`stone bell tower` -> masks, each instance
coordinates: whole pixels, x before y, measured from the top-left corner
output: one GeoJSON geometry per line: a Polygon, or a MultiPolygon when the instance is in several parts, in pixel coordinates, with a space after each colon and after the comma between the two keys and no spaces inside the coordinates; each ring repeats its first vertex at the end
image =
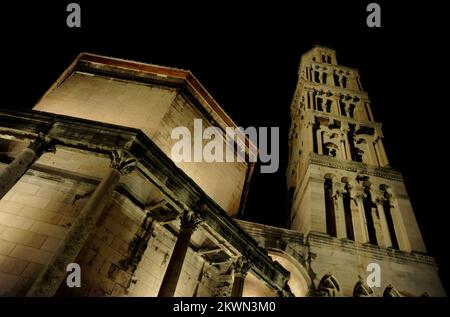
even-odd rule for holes
{"type": "Polygon", "coordinates": [[[419,295],[425,292],[434,295],[445,295],[436,272],[437,268],[431,257],[425,256],[427,252],[400,172],[391,168],[384,148],[381,124],[375,121],[371,111],[371,103],[367,94],[362,87],[358,70],[338,65],[335,51],[329,48],[316,46],[302,56],[299,71],[299,78],[291,108],[291,126],[289,136],[289,161],[287,176],[291,202],[290,228],[301,232],[307,237],[315,258],[311,265],[313,272],[319,276],[330,273],[340,282],[339,291],[346,296],[374,294],[381,296],[388,286],[401,295],[419,295]],[[362,284],[366,275],[367,263],[378,262],[382,270],[382,289],[372,289],[362,284]],[[393,261],[397,263],[401,257],[405,267],[399,268],[389,263],[393,261]],[[417,268],[426,262],[428,266],[417,268]]]}

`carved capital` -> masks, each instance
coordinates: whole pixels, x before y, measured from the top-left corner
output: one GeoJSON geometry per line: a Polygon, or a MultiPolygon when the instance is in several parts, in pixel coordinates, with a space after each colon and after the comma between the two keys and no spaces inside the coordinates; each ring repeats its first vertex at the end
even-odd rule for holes
{"type": "Polygon", "coordinates": [[[342,197],[343,197],[344,192],[345,191],[341,189],[337,189],[334,193],[333,198],[337,200],[338,199],[342,197]]]}
{"type": "Polygon", "coordinates": [[[233,263],[233,267],[235,274],[239,274],[245,276],[251,268],[254,265],[246,258],[241,256],[233,263]]]}
{"type": "Polygon", "coordinates": [[[355,201],[364,200],[364,199],[366,196],[366,195],[363,191],[359,190],[351,189],[350,192],[351,198],[355,200],[355,201]]]}
{"type": "Polygon", "coordinates": [[[378,205],[382,205],[386,200],[386,198],[382,197],[376,197],[374,201],[375,204],[378,205]]]}
{"type": "Polygon", "coordinates": [[[127,174],[133,171],[136,165],[137,160],[131,155],[128,151],[120,149],[116,149],[111,152],[111,160],[110,167],[115,169],[117,170],[122,174],[127,174]]]}
{"type": "Polygon", "coordinates": [[[203,220],[201,216],[196,213],[187,210],[183,212],[184,213],[180,216],[181,226],[181,230],[184,231],[194,232],[202,222],[203,220]]]}
{"type": "Polygon", "coordinates": [[[44,133],[39,133],[36,139],[31,142],[28,147],[36,153],[36,156],[39,156],[45,152],[56,152],[56,149],[54,145],[54,140],[46,135],[42,134],[44,133]]]}

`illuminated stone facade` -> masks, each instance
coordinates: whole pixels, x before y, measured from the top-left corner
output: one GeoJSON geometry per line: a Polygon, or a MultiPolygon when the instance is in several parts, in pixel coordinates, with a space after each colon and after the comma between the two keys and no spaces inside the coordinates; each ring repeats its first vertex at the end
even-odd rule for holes
{"type": "MultiPolygon", "coordinates": [[[[237,127],[190,72],[181,70],[89,54],[81,54],[45,94],[31,112],[0,111],[0,296],[313,296],[394,295],[417,296],[426,293],[432,296],[445,295],[438,277],[435,261],[427,255],[400,173],[390,168],[382,142],[381,126],[373,120],[367,95],[362,89],[357,71],[337,65],[334,50],[317,47],[303,56],[299,74],[300,78],[292,105],[292,126],[289,141],[291,151],[287,177],[292,200],[290,230],[237,220],[243,211],[254,164],[242,162],[228,163],[173,163],[169,157],[173,141],[169,136],[173,127],[184,126],[193,129],[193,120],[198,118],[225,131],[225,127],[237,127]],[[370,289],[364,282],[367,264],[372,262],[380,263],[382,288],[370,289]],[[81,264],[81,288],[70,288],[65,284],[68,263],[81,264]]],[[[256,147],[241,134],[228,146],[239,147],[248,155],[256,152],[256,147]]]]}

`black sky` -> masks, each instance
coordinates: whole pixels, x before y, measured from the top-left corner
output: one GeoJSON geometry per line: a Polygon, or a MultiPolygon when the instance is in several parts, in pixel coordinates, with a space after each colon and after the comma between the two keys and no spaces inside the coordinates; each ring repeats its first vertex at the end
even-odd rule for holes
{"type": "Polygon", "coordinates": [[[403,173],[416,215],[430,254],[437,256],[448,293],[450,260],[447,251],[447,223],[444,219],[449,211],[448,204],[446,136],[448,99],[446,95],[449,72],[445,69],[447,58],[443,8],[431,2],[418,5],[403,1],[378,1],[382,8],[382,29],[370,29],[365,25],[367,1],[244,1],[169,1],[128,1],[115,2],[105,1],[80,1],[82,12],[82,29],[70,29],[65,26],[67,0],[2,5],[0,9],[0,47],[1,69],[0,107],[29,109],[79,53],[84,51],[191,70],[239,126],[279,126],[281,130],[281,166],[278,174],[254,175],[245,218],[269,224],[283,226],[286,220],[286,194],[284,177],[287,155],[287,133],[289,126],[289,108],[295,87],[300,56],[315,43],[337,49],[339,64],[360,69],[363,85],[371,98],[375,119],[383,124],[386,149],[392,166],[403,173]]]}

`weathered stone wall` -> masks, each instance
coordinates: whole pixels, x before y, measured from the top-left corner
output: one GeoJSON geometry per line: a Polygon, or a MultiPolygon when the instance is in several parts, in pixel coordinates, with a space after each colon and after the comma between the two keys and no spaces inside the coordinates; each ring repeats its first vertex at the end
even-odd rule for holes
{"type": "MultiPolygon", "coordinates": [[[[294,197],[291,221],[291,229],[297,230],[306,234],[310,231],[326,232],[326,219],[324,186],[325,176],[333,176],[333,183],[338,183],[343,184],[342,179],[349,180],[354,191],[363,189],[363,183],[368,181],[371,185],[372,199],[374,200],[381,195],[379,189],[380,185],[387,185],[392,189],[393,197],[393,215],[395,223],[396,235],[400,245],[401,250],[409,251],[426,252],[426,250],[420,230],[415,218],[405,186],[402,180],[390,179],[386,177],[376,175],[372,175],[344,169],[314,164],[310,164],[306,173],[304,181],[301,183],[301,187],[297,188],[294,197]],[[360,176],[368,177],[366,181],[357,181],[360,176]]],[[[361,239],[360,217],[361,216],[356,205],[352,205],[352,214],[353,226],[357,242],[366,242],[361,239]]],[[[380,225],[380,219],[376,212],[373,214],[378,240],[382,246],[383,234],[380,225]]],[[[351,165],[344,162],[339,162],[339,164],[352,169],[351,165]]],[[[336,200],[335,207],[337,215],[339,206],[336,200]]]]}
{"type": "Polygon", "coordinates": [[[327,273],[332,273],[340,284],[343,296],[353,296],[353,290],[360,277],[365,281],[370,272],[366,271],[369,263],[376,263],[380,265],[381,273],[381,287],[373,287],[374,296],[382,296],[386,287],[391,285],[404,296],[420,296],[426,292],[431,296],[446,296],[438,275],[436,264],[432,258],[414,253],[407,253],[391,250],[384,250],[374,246],[356,244],[350,241],[343,241],[320,234],[313,234],[308,239],[311,253],[314,259],[311,263],[311,269],[316,274],[317,282],[327,273]]]}
{"type": "Polygon", "coordinates": [[[80,210],[82,204],[75,205],[71,204],[76,193],[88,191],[91,185],[74,182],[56,177],[46,179],[39,176],[25,175],[0,202],[0,296],[20,296],[25,295],[39,273],[55,252],[66,233],[71,223],[80,210]]]}
{"type": "MultiPolygon", "coordinates": [[[[274,254],[283,255],[283,260],[290,262],[291,276],[294,294],[297,290],[308,289],[313,293],[318,287],[323,276],[330,273],[336,278],[341,289],[340,296],[353,296],[353,291],[360,277],[365,281],[370,272],[366,272],[369,263],[376,263],[380,265],[381,273],[381,286],[373,288],[374,296],[382,296],[387,286],[391,285],[404,296],[420,296],[426,292],[431,296],[446,296],[438,275],[437,266],[433,258],[428,256],[419,254],[385,249],[370,245],[365,245],[348,240],[337,239],[323,233],[313,232],[306,236],[296,231],[243,221],[239,221],[240,225],[248,232],[264,247],[274,254]],[[305,285],[297,285],[301,282],[305,285]]],[[[305,292],[298,291],[299,295],[305,292]]]]}
{"type": "MultiPolygon", "coordinates": [[[[0,296],[24,296],[40,272],[55,253],[70,226],[90,196],[74,201],[76,195],[92,192],[96,185],[34,171],[29,171],[0,202],[0,296]]],[[[58,296],[156,296],[166,269],[176,238],[172,233],[156,222],[150,223],[144,213],[119,194],[115,193],[113,202],[106,208],[95,230],[91,235],[76,261],[81,267],[82,287],[70,289],[63,285],[58,292],[58,296]]],[[[214,296],[216,292],[215,271],[193,250],[189,248],[175,296],[214,296]]],[[[78,168],[68,157],[69,153],[58,152],[67,159],[66,167],[73,170],[78,168]]],[[[48,163],[50,158],[41,161],[48,163]]],[[[98,163],[94,159],[91,163],[98,163]]]]}
{"type": "MultiPolygon", "coordinates": [[[[92,234],[78,257],[77,261],[81,266],[83,280],[81,288],[69,288],[63,285],[58,292],[60,296],[157,296],[164,275],[176,240],[175,236],[164,227],[144,216],[143,212],[137,209],[129,202],[119,194],[115,194],[114,202],[105,210],[97,226],[96,231],[92,234]]],[[[204,260],[189,248],[175,295],[180,296],[210,296],[214,294],[214,282],[207,277],[203,278],[204,260]]]]}
{"type": "MultiPolygon", "coordinates": [[[[172,146],[178,141],[171,138],[172,129],[180,126],[189,128],[193,137],[194,119],[203,119],[203,130],[212,125],[191,101],[187,100],[180,92],[172,88],[156,86],[78,73],[74,73],[59,86],[44,97],[33,109],[35,110],[59,114],[140,129],[158,145],[166,155],[170,157],[172,146]]],[[[214,163],[198,162],[188,163],[182,162],[176,164],[190,177],[212,198],[233,217],[238,213],[248,165],[247,163],[214,163]]],[[[206,144],[208,140],[202,142],[206,144]]]]}

